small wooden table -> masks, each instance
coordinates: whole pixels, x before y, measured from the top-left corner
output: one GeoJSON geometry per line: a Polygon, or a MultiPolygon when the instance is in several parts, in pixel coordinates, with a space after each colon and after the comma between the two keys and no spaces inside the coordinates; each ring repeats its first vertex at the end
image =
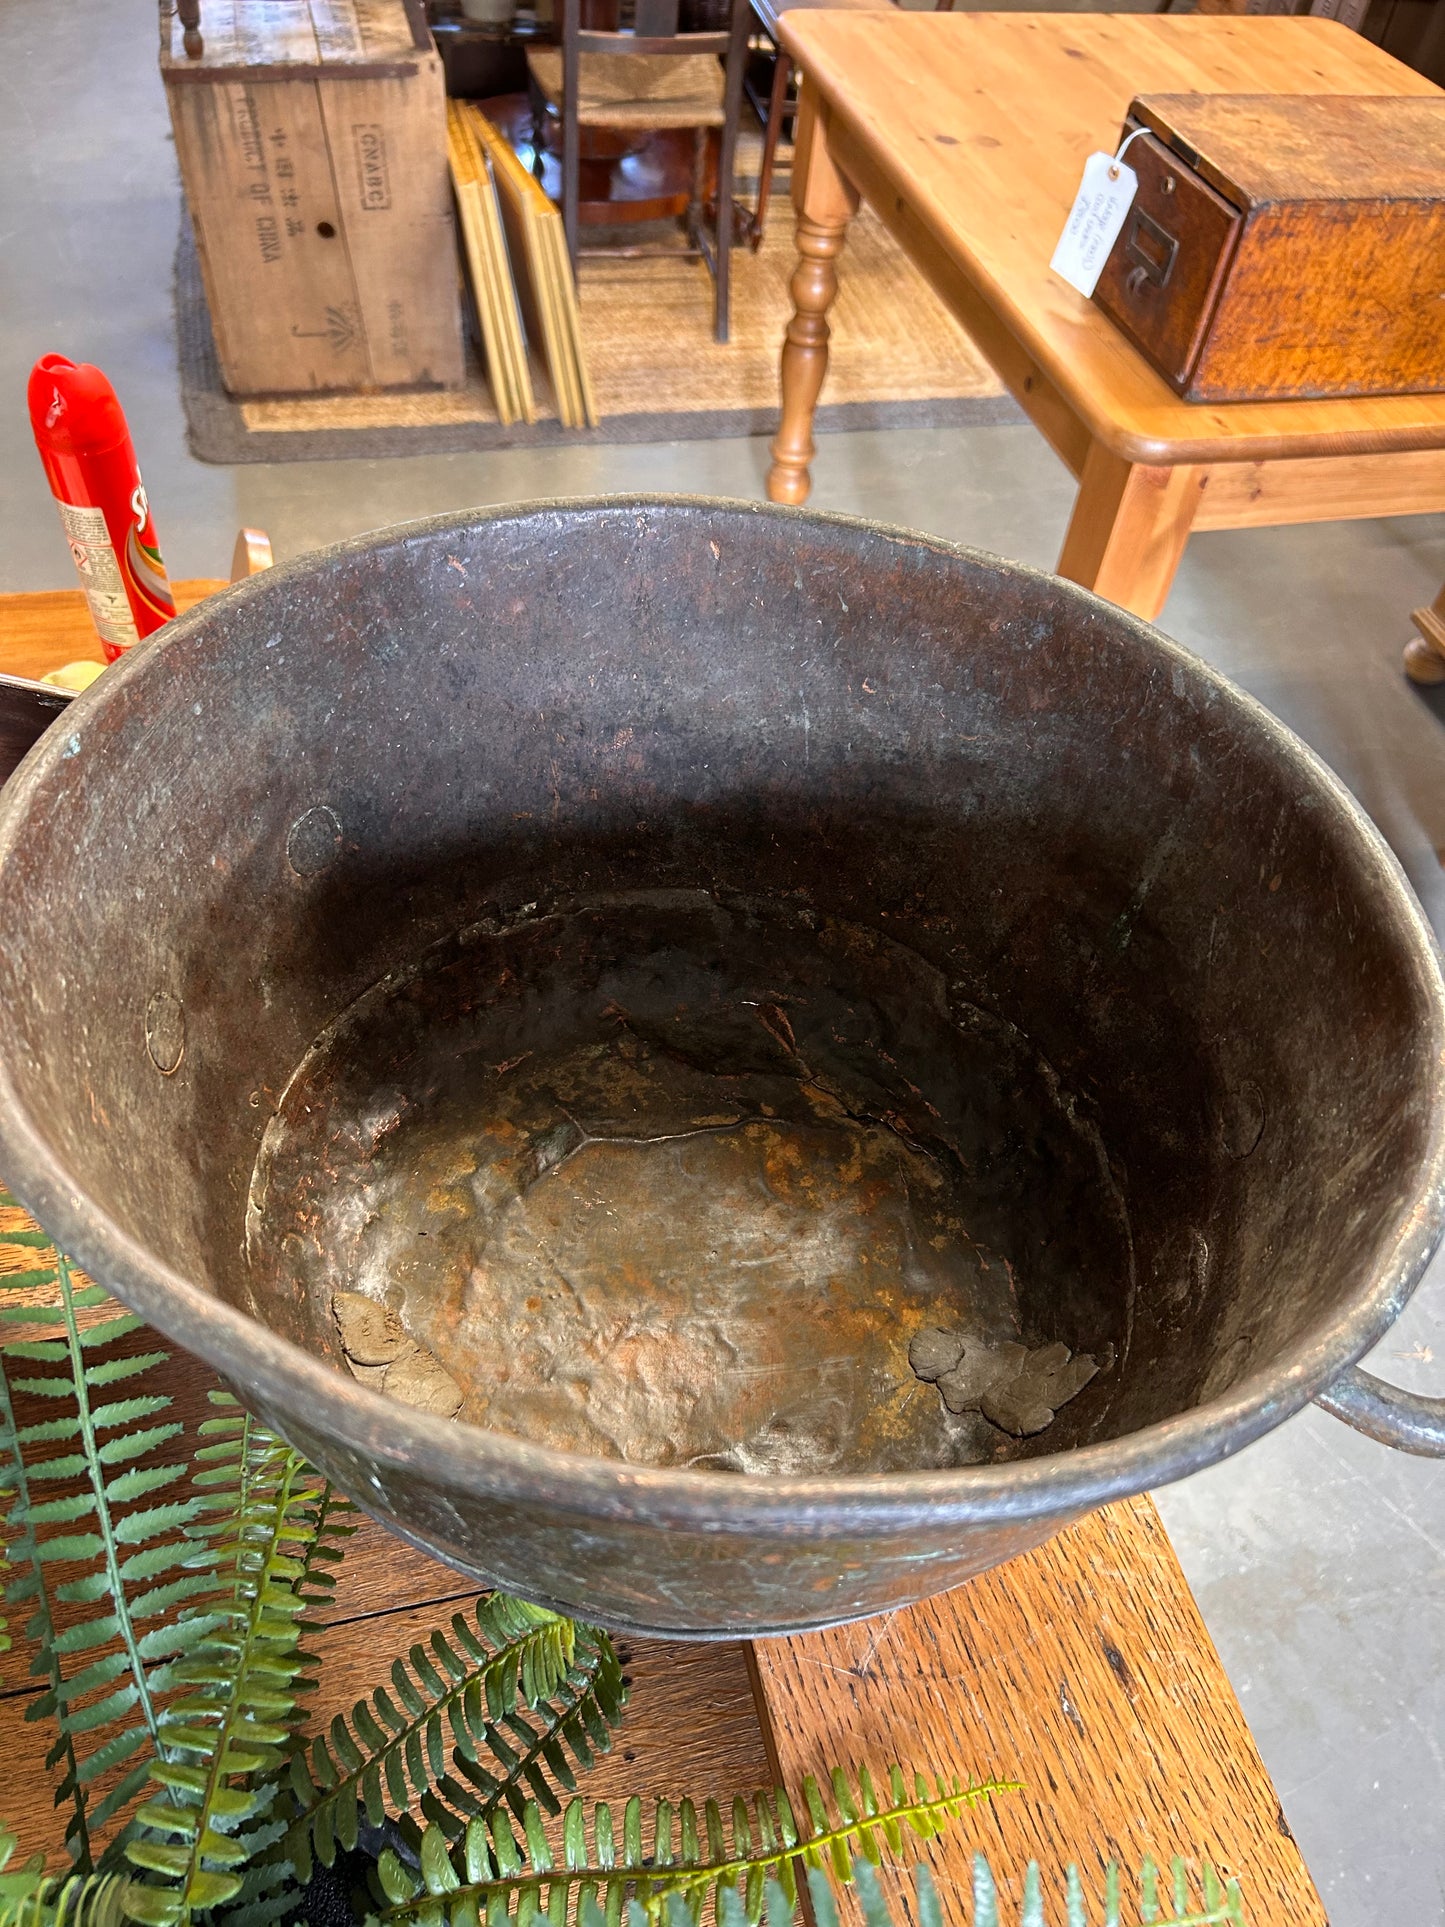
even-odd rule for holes
{"type": "Polygon", "coordinates": [[[796,308],[782,354],[783,412],[767,489],[772,500],[800,504],[809,494],[813,414],[824,376],[837,261],[860,196],[866,199],[975,339],[1013,395],[1081,483],[1058,571],[1146,618],[1161,610],[1190,531],[1445,510],[1445,395],[1218,405],[1185,405],[1098,310],[1047,267],[1089,152],[1112,146],[1135,94],[1201,92],[1431,95],[1441,90],[1338,23],[1315,18],[798,11],[781,16],[780,39],[806,76],[793,185],[800,263],[791,285],[796,308]]]}
{"type": "MultiPolygon", "coordinates": [[[[887,1617],[793,1639],[709,1644],[621,1641],[634,1698],[615,1750],[582,1784],[587,1796],[615,1800],[633,1792],[699,1799],[783,1780],[796,1792],[803,1775],[836,1764],[1023,1780],[1024,1789],[974,1811],[929,1846],[909,1845],[932,1866],[950,1923],[970,1921],[971,1854],[985,1850],[1001,1883],[1017,1898],[1029,1858],[1041,1862],[1050,1919],[1063,1918],[1063,1868],[1077,1861],[1096,1917],[1108,1857],[1135,1869],[1146,1852],[1202,1854],[1243,1881],[1250,1927],[1327,1927],[1324,1911],[1152,1500],[1142,1496],[1089,1515],[1040,1547],[950,1593],[887,1617]]],[[[367,1522],[352,1543],[317,1643],[325,1663],[310,1709],[316,1730],[376,1684],[386,1665],[475,1592],[461,1576],[367,1522]]],[[[12,1624],[16,1642],[0,1686],[0,1756],[7,1760],[0,1816],[19,1836],[19,1856],[58,1849],[60,1827],[44,1762],[50,1728],[25,1716],[40,1692],[24,1635],[12,1624]]],[[[97,650],[82,595],[66,591],[0,597],[0,671],[32,676],[97,650]]],[[[214,1375],[196,1359],[176,1352],[162,1372],[178,1418],[201,1419],[214,1375]]],[[[0,1274],[31,1269],[37,1252],[6,1239],[32,1222],[14,1208],[0,1210],[0,1274]]],[[[226,585],[196,580],[172,585],[183,608],[226,585]]],[[[885,1871],[885,1889],[899,1899],[909,1885],[898,1869],[885,1871]]],[[[235,572],[251,567],[242,536],[235,572]]],[[[862,1927],[851,1901],[843,1918],[862,1927]]]]}

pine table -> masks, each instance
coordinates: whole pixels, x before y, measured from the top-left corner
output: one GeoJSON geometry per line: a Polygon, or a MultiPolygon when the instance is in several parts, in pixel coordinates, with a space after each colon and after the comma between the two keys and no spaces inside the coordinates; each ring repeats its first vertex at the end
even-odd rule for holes
{"type": "MultiPolygon", "coordinates": [[[[615,1749],[582,1786],[592,1797],[722,1795],[782,1780],[795,1790],[805,1772],[859,1764],[1022,1780],[1024,1788],[976,1810],[925,1849],[952,1927],[971,1927],[971,1853],[980,1848],[1016,1896],[1030,1858],[1040,1861],[1053,1918],[1062,1918],[1063,1869],[1075,1860],[1096,1903],[1109,1857],[1135,1868],[1146,1853],[1204,1855],[1242,1880],[1252,1927],[1326,1927],[1325,1915],[1239,1705],[1205,1629],[1152,1500],[1140,1496],[1075,1522],[1042,1547],[931,1601],[887,1617],[793,1639],[711,1644],[622,1640],[633,1700],[615,1749]]],[[[313,1721],[319,1726],[378,1683],[390,1662],[475,1593],[458,1574],[367,1523],[352,1542],[319,1646],[323,1662],[313,1721]]],[[[0,1671],[0,1819],[18,1832],[21,1854],[58,1850],[60,1828],[43,1763],[50,1729],[24,1717],[38,1695],[22,1637],[0,1671]]],[[[97,650],[79,592],[0,597],[0,671],[32,675],[97,650]]],[[[176,1352],[162,1372],[178,1416],[197,1421],[216,1379],[202,1363],[176,1352]]],[[[0,1275],[33,1268],[38,1253],[6,1238],[31,1223],[21,1212],[0,1207],[0,1275]]],[[[173,584],[182,609],[226,585],[201,580],[173,584]]],[[[900,1873],[885,1872],[885,1886],[900,1899],[911,1890],[900,1873]]]]}
{"type": "Polygon", "coordinates": [[[780,41],[806,76],[793,175],[799,257],[782,363],[782,418],[767,486],[771,500],[799,504],[809,495],[813,415],[827,366],[828,321],[849,219],[865,198],[969,332],[1017,401],[1080,483],[1058,571],[1148,619],[1160,612],[1191,531],[1445,510],[1445,394],[1262,403],[1184,404],[1101,313],[1047,266],[1090,152],[1114,146],[1134,95],[1189,92],[1438,95],[1437,87],[1336,22],[1319,18],[804,11],[782,14],[780,41]]]}

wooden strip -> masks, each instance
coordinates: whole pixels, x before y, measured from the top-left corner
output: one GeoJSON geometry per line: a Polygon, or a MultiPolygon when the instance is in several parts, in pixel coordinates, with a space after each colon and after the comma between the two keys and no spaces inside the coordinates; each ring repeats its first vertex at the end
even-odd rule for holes
{"type": "MultiPolygon", "coordinates": [[[[997,1874],[1017,1892],[1030,1857],[1045,1869],[1049,1913],[1062,1912],[1063,1868],[1076,1861],[1096,1906],[1108,1857],[1135,1869],[1146,1853],[1202,1854],[1242,1880],[1251,1927],[1327,1927],[1324,1912],[1245,1721],[1151,1501],[1145,1496],[1110,1507],[1070,1526],[1043,1546],[940,1597],[887,1617],[800,1638],[758,1642],[752,1651],[771,1744],[789,1785],[823,1765],[865,1762],[876,1772],[896,1759],[906,1770],[1023,1780],[1026,1787],[981,1806],[923,1851],[951,1917],[965,1918],[973,1851],[986,1851],[997,1874]]],[[[916,1920],[909,1884],[900,1871],[884,1871],[899,1922],[916,1920]]]]}
{"type": "Polygon", "coordinates": [[[480,332],[484,368],[499,420],[508,421],[511,401],[505,371],[499,361],[489,283],[488,267],[478,226],[473,193],[475,170],[460,132],[456,103],[448,100],[448,160],[462,238],[462,256],[480,332]]]}
{"type": "MultiPolygon", "coordinates": [[[[309,9],[293,0],[238,0],[235,13],[234,33],[239,57],[245,64],[318,65],[321,56],[309,9]]],[[[203,8],[202,30],[205,25],[203,8]]]]}
{"type": "Polygon", "coordinates": [[[498,405],[504,422],[514,422],[523,410],[517,371],[521,352],[507,337],[507,313],[500,300],[497,254],[486,218],[486,186],[479,173],[473,174],[464,191],[464,206],[477,276],[474,292],[478,298],[478,313],[486,303],[486,319],[487,363],[493,374],[493,389],[505,399],[505,409],[498,405]]]}
{"type": "Polygon", "coordinates": [[[477,162],[456,102],[448,102],[448,154],[462,227],[466,260],[481,332],[485,365],[499,419],[504,425],[514,422],[521,413],[513,360],[504,337],[504,323],[497,299],[495,258],[484,227],[477,162]]]}
{"type": "Polygon", "coordinates": [[[376,58],[383,56],[397,57],[408,51],[416,52],[421,44],[414,32],[407,0],[352,0],[363,42],[369,57],[376,58]]]}
{"type": "Polygon", "coordinates": [[[583,405],[575,371],[575,357],[563,331],[557,305],[555,259],[542,236],[547,225],[561,222],[557,211],[505,139],[470,102],[462,110],[491,161],[520,303],[530,337],[543,355],[560,421],[566,428],[584,426],[583,405]]]}
{"type": "Polygon", "coordinates": [[[559,411],[564,427],[577,428],[583,425],[582,405],[573,358],[564,328],[558,292],[555,253],[549,241],[548,223],[538,217],[534,230],[534,250],[549,362],[554,371],[554,386],[559,390],[559,411]]]}
{"type": "Polygon", "coordinates": [[[510,365],[512,383],[522,417],[530,425],[539,419],[523,322],[499,207],[494,172],[490,158],[473,139],[472,144],[478,163],[478,197],[493,273],[496,300],[501,318],[502,340],[510,365]]]}
{"type": "MultiPolygon", "coordinates": [[[[168,67],[165,75],[166,85],[215,85],[219,84],[319,80],[334,78],[334,65],[317,61],[303,63],[241,62],[209,70],[198,63],[168,67]]],[[[347,70],[349,80],[392,80],[406,78],[417,73],[417,61],[384,61],[359,63],[347,70]]]]}
{"type": "Polygon", "coordinates": [[[483,337],[485,360],[500,421],[508,425],[520,415],[513,362],[504,339],[497,301],[495,265],[483,226],[478,183],[472,178],[462,188],[458,199],[468,243],[468,258],[472,271],[473,293],[483,337]]]}
{"type": "Polygon", "coordinates": [[[522,315],[501,215],[496,180],[490,152],[479,137],[474,117],[456,110],[456,122],[478,188],[477,203],[489,265],[499,332],[499,348],[505,359],[517,410],[529,425],[537,420],[537,411],[522,315]]]}
{"type": "Polygon", "coordinates": [[[308,0],[316,43],[323,63],[365,61],[366,49],[353,0],[308,0]]]}
{"type": "Polygon", "coordinates": [[[560,222],[552,222],[548,229],[554,261],[554,279],[557,290],[560,319],[574,374],[582,425],[596,427],[600,419],[584,352],[576,287],[566,249],[564,230],[560,222]]]}
{"type": "Polygon", "coordinates": [[[1445,450],[1413,450],[1389,454],[1312,458],[1271,462],[1213,464],[1205,470],[1206,485],[1194,518],[1195,529],[1250,527],[1445,511],[1445,450]]]}

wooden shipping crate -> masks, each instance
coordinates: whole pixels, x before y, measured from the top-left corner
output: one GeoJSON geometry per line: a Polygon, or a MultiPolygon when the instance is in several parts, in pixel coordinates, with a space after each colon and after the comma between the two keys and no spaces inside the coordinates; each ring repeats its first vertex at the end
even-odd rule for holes
{"type": "Polygon", "coordinates": [[[161,0],[161,67],[225,386],[236,395],[461,383],[463,358],[457,263],[446,149],[446,107],[441,64],[419,12],[400,0],[202,0],[199,56],[191,57],[172,0],[161,0]]]}

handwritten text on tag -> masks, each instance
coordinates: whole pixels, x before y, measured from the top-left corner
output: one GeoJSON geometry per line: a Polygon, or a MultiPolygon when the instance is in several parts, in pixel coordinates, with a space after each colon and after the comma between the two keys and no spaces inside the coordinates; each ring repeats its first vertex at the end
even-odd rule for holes
{"type": "Polygon", "coordinates": [[[1113,155],[1096,151],[1085,163],[1081,184],[1049,266],[1086,297],[1092,295],[1110,251],[1120,231],[1137,189],[1137,173],[1113,155]]]}

